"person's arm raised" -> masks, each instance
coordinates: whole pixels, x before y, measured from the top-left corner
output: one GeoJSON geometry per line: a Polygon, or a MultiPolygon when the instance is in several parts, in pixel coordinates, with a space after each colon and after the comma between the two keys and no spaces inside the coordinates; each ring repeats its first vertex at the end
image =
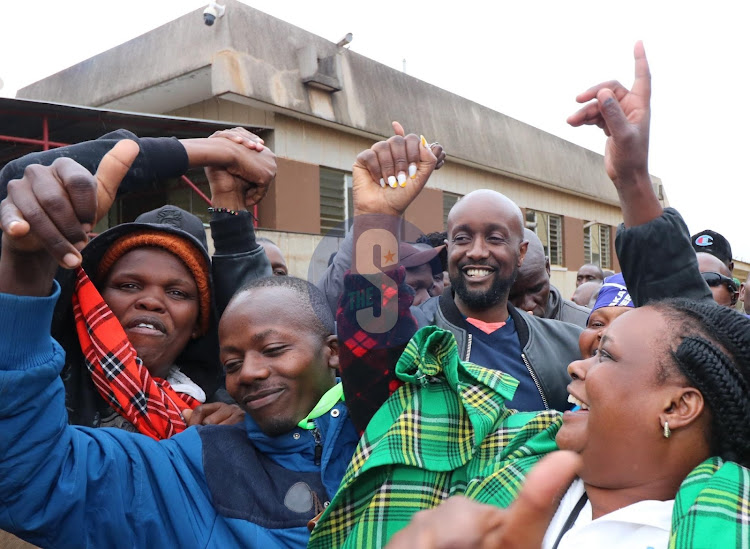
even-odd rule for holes
{"type": "Polygon", "coordinates": [[[617,190],[623,215],[624,227],[619,227],[616,241],[616,250],[626,283],[635,305],[640,306],[652,300],[673,297],[684,297],[698,300],[711,299],[711,292],[699,273],[696,258],[689,241],[689,232],[679,213],[670,208],[663,209],[654,192],[648,169],[651,81],[651,76],[643,44],[637,41],[634,49],[635,65],[635,81],[630,91],[615,80],[596,85],[578,96],[577,102],[592,101],[567,119],[572,126],[595,125],[603,129],[608,138],[605,149],[605,167],[617,190]]]}
{"type": "Polygon", "coordinates": [[[655,194],[648,169],[649,132],[650,120],[651,75],[643,44],[637,41],[634,49],[635,65],[635,80],[630,91],[617,81],[609,81],[594,86],[577,96],[578,103],[589,103],[568,118],[568,123],[574,126],[595,125],[603,129],[608,137],[605,148],[605,167],[619,194],[625,226],[630,227],[644,224],[662,215],[662,207],[655,194]]]}
{"type": "Polygon", "coordinates": [[[27,167],[22,179],[8,182],[8,195],[0,204],[0,227],[2,231],[2,253],[0,257],[0,293],[41,297],[49,295],[57,266],[71,269],[81,265],[80,251],[88,241],[87,233],[106,213],[112,205],[119,185],[138,153],[137,143],[123,139],[105,155],[95,176],[71,159],[61,157],[48,167],[35,165],[27,167]]]}
{"type": "Polygon", "coordinates": [[[276,158],[273,152],[266,146],[261,138],[241,127],[215,132],[210,138],[186,139],[181,141],[188,155],[190,167],[204,167],[210,184],[212,205],[215,208],[224,208],[235,211],[249,210],[265,196],[276,175],[276,158]]]}

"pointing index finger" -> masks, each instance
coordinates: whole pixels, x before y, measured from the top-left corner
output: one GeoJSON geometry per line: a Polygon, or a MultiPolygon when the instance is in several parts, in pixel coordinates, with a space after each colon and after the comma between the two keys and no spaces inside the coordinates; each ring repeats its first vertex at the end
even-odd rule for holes
{"type": "Polygon", "coordinates": [[[635,68],[635,80],[631,92],[637,95],[649,99],[651,95],[651,76],[648,61],[646,57],[645,49],[642,41],[637,41],[634,48],[635,68]]]}

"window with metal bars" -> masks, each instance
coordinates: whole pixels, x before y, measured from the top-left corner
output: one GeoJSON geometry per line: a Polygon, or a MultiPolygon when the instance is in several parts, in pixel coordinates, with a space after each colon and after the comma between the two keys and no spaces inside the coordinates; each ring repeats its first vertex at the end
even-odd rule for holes
{"type": "Polygon", "coordinates": [[[610,269],[612,260],[611,251],[611,226],[589,222],[584,225],[584,255],[586,263],[597,265],[604,269],[610,269]]]}
{"type": "Polygon", "coordinates": [[[545,255],[549,258],[550,264],[555,265],[562,266],[564,259],[563,254],[562,217],[558,215],[526,209],[526,226],[537,234],[544,248],[545,255]]]}
{"type": "Polygon", "coordinates": [[[343,236],[345,223],[353,217],[352,184],[352,173],[320,167],[320,217],[321,233],[333,236],[343,236]]]}

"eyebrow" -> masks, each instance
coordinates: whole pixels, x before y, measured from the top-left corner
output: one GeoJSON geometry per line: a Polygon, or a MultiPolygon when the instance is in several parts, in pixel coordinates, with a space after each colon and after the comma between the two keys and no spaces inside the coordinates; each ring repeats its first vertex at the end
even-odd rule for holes
{"type": "MultiPolygon", "coordinates": [[[[258,344],[267,338],[273,336],[282,336],[281,332],[273,329],[269,329],[252,336],[251,342],[254,346],[258,344]]],[[[239,353],[243,352],[243,350],[232,345],[220,345],[220,353],[239,353]]]]}
{"type": "Polygon", "coordinates": [[[256,344],[262,341],[271,336],[282,336],[281,332],[273,329],[269,329],[254,335],[251,339],[253,343],[256,344]]]}
{"type": "MultiPolygon", "coordinates": [[[[509,232],[506,226],[494,223],[490,223],[484,227],[485,232],[493,231],[497,230],[503,232],[509,232]]],[[[465,231],[474,232],[472,228],[469,224],[462,224],[454,227],[453,230],[453,234],[458,231],[464,230],[465,231]]]]}
{"type": "MultiPolygon", "coordinates": [[[[131,278],[141,280],[145,275],[142,273],[134,271],[123,271],[125,272],[116,273],[110,278],[121,278],[119,277],[131,278]]],[[[171,278],[166,281],[166,285],[170,286],[173,285],[184,284],[188,285],[195,284],[195,280],[191,278],[175,277],[176,278],[171,278]]]]}

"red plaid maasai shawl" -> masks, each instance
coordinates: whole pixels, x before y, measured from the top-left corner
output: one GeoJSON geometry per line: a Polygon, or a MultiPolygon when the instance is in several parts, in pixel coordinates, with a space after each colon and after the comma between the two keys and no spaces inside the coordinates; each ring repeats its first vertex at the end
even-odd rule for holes
{"type": "Polygon", "coordinates": [[[152,376],[137,355],[136,351],[128,339],[123,328],[83,269],[78,267],[75,291],[72,298],[77,332],[87,367],[98,392],[116,412],[133,424],[139,432],[157,440],[168,438],[186,429],[186,423],[182,416],[182,410],[196,408],[201,403],[189,395],[176,392],[166,380],[152,376]]]}

